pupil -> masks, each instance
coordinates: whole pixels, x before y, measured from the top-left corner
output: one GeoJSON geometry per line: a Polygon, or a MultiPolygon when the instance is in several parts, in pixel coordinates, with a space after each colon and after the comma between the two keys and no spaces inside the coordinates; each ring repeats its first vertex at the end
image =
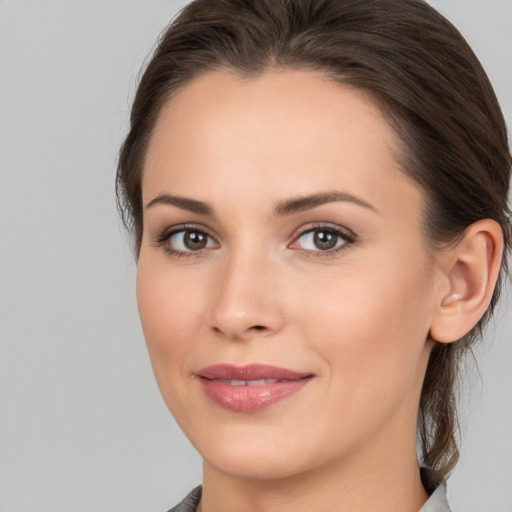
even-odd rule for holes
{"type": "Polygon", "coordinates": [[[317,248],[322,250],[326,250],[331,249],[335,247],[337,243],[337,235],[334,233],[326,231],[316,231],[314,237],[314,242],[317,248]]]}
{"type": "Polygon", "coordinates": [[[187,248],[191,250],[199,250],[205,247],[207,240],[205,235],[201,233],[192,231],[185,234],[185,238],[184,243],[187,248]]]}

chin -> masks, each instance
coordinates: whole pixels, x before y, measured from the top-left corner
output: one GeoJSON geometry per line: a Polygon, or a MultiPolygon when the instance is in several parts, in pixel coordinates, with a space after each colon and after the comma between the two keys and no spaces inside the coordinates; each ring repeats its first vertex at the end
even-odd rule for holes
{"type": "Polygon", "coordinates": [[[303,472],[302,467],[303,465],[289,457],[284,457],[277,454],[261,453],[243,453],[219,453],[207,454],[204,458],[205,463],[209,465],[219,472],[234,478],[245,480],[258,481],[272,481],[285,479],[296,475],[303,472]]]}
{"type": "Polygon", "coordinates": [[[271,427],[264,428],[260,426],[256,428],[237,429],[239,432],[229,431],[215,433],[211,431],[204,437],[191,440],[207,464],[219,472],[232,477],[246,480],[263,481],[286,479],[312,469],[316,464],[316,451],[314,446],[308,447],[304,440],[290,435],[284,435],[280,432],[273,432],[271,427]]]}

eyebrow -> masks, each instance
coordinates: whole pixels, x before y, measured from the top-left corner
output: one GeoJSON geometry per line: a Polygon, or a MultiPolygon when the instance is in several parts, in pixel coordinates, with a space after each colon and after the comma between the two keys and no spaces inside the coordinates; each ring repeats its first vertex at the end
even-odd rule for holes
{"type": "Polygon", "coordinates": [[[368,209],[378,213],[377,209],[369,203],[351,194],[335,191],[331,191],[295,198],[294,198],[277,203],[274,210],[274,216],[284,216],[303,211],[332,202],[349,202],[368,209]]]}
{"type": "MultiPolygon", "coordinates": [[[[335,191],[329,191],[290,199],[279,202],[274,206],[274,216],[278,217],[285,216],[304,211],[329,203],[336,202],[347,202],[352,203],[378,213],[377,209],[369,203],[351,194],[335,191]]],[[[167,194],[160,194],[147,203],[146,209],[150,208],[158,204],[170,205],[194,213],[208,216],[212,216],[214,211],[210,205],[204,202],[184,197],[167,194]]]]}
{"type": "Polygon", "coordinates": [[[160,194],[147,203],[146,209],[150,208],[158,204],[161,204],[173,206],[195,213],[209,216],[213,215],[213,208],[206,203],[196,200],[179,196],[175,196],[170,194],[160,194]]]}

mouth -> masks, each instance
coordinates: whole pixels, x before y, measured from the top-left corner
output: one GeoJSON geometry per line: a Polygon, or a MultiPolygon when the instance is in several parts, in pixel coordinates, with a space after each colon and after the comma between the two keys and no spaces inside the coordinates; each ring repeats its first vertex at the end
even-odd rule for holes
{"type": "Polygon", "coordinates": [[[314,374],[304,373],[269,365],[254,364],[241,367],[227,364],[221,364],[204,368],[198,372],[199,381],[206,396],[215,404],[225,409],[236,412],[255,412],[268,407],[276,403],[291,397],[300,391],[314,378],[314,374]]]}

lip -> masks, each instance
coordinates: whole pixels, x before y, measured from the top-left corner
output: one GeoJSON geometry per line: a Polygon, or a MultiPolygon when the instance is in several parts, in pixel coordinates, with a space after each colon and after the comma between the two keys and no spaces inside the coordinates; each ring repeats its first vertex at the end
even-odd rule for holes
{"type": "Polygon", "coordinates": [[[202,388],[206,396],[217,405],[228,410],[238,412],[256,412],[288,398],[302,390],[313,378],[312,374],[292,370],[271,365],[255,364],[244,366],[236,366],[228,364],[220,364],[203,368],[197,374],[202,388]]]}

